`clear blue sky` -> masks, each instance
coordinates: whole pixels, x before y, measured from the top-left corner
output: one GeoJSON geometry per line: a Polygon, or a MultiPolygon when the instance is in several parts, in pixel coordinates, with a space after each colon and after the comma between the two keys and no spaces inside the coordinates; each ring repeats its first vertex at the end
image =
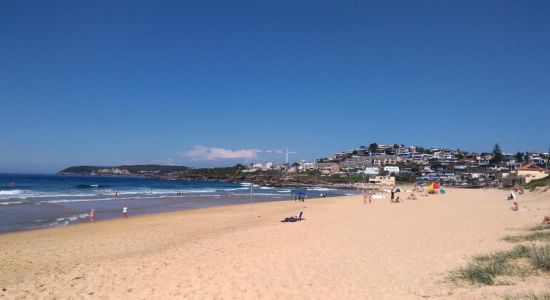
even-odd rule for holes
{"type": "MultiPolygon", "coordinates": [[[[171,163],[196,166],[222,165],[241,160],[253,149],[275,150],[287,147],[299,153],[291,155],[291,160],[312,159],[371,142],[413,144],[488,151],[498,142],[505,152],[528,150],[547,151],[550,142],[550,1],[177,1],[133,1],[7,1],[0,10],[0,172],[54,172],[68,165],[138,163],[171,163]]],[[[247,160],[280,160],[283,156],[262,152],[247,160]]]]}

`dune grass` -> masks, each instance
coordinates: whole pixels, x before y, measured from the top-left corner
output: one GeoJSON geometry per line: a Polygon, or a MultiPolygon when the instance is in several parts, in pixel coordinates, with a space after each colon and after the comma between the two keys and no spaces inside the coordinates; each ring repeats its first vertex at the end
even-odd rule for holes
{"type": "Polygon", "coordinates": [[[531,231],[537,231],[550,230],[550,224],[540,224],[542,225],[537,225],[529,228],[526,230],[531,231]]]}
{"type": "Polygon", "coordinates": [[[498,276],[518,276],[523,277],[535,274],[538,271],[550,272],[550,245],[538,246],[533,245],[529,247],[524,245],[519,245],[507,251],[498,251],[493,253],[482,255],[475,255],[472,260],[467,266],[460,269],[452,274],[451,279],[455,280],[459,279],[468,281],[474,284],[494,285],[498,276]],[[522,265],[518,263],[522,259],[527,259],[527,265],[522,265]]]}
{"type": "Polygon", "coordinates": [[[537,294],[533,292],[530,293],[513,295],[507,295],[503,296],[503,300],[550,300],[550,293],[546,292],[539,294],[537,294]]]}
{"type": "Polygon", "coordinates": [[[548,176],[546,177],[541,179],[533,180],[526,184],[525,187],[527,189],[531,191],[538,187],[542,187],[549,186],[550,184],[550,176],[548,176]]]}
{"type": "Polygon", "coordinates": [[[550,245],[543,245],[545,246],[540,246],[538,247],[534,246],[530,249],[529,256],[530,261],[533,266],[537,269],[548,272],[550,271],[550,245]]]}
{"type": "Polygon", "coordinates": [[[455,272],[453,277],[456,279],[461,279],[469,281],[472,283],[489,285],[493,285],[497,276],[507,275],[508,276],[516,275],[525,273],[525,270],[521,270],[515,265],[511,263],[511,260],[520,258],[527,257],[530,250],[529,248],[522,245],[519,245],[508,251],[500,251],[489,254],[473,256],[473,261],[466,266],[455,272]]]}
{"type": "Polygon", "coordinates": [[[550,231],[545,231],[542,229],[526,235],[519,235],[507,236],[503,238],[505,241],[512,242],[535,241],[550,241],[550,231]]]}

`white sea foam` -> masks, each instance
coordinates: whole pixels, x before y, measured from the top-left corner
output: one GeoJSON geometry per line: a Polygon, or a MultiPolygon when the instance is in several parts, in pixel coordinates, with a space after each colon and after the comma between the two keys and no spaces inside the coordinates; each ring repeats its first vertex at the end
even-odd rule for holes
{"type": "Polygon", "coordinates": [[[13,205],[25,203],[22,201],[13,201],[11,202],[0,202],[0,205],[13,205]]]}
{"type": "Polygon", "coordinates": [[[4,191],[0,191],[0,195],[17,195],[23,193],[23,191],[21,190],[6,190],[4,191]]]}
{"type": "Polygon", "coordinates": [[[110,201],[133,200],[147,199],[172,198],[177,199],[181,197],[197,197],[195,196],[204,197],[209,197],[213,196],[210,192],[214,192],[214,190],[208,191],[206,195],[203,192],[197,191],[187,193],[183,192],[182,193],[190,195],[191,196],[176,196],[174,192],[172,192],[169,194],[153,194],[155,195],[147,194],[135,194],[135,196],[128,196],[116,198],[112,197],[99,198],[73,199],[59,199],[45,200],[35,203],[38,204],[49,204],[70,203],[83,202],[106,201],[110,201]]]}
{"type": "Polygon", "coordinates": [[[291,193],[291,190],[278,190],[280,191],[276,191],[279,193],[291,193]]]}
{"type": "Polygon", "coordinates": [[[310,188],[307,188],[308,191],[332,191],[337,189],[335,189],[321,187],[314,187],[310,188]]]}
{"type": "MultiPolygon", "coordinates": [[[[84,219],[88,217],[90,215],[87,213],[81,213],[83,214],[79,214],[66,217],[57,218],[55,222],[51,223],[50,222],[50,226],[55,226],[53,227],[60,226],[65,226],[69,224],[71,222],[77,221],[79,219],[84,219]]],[[[41,222],[46,220],[34,220],[37,222],[41,222]]]]}
{"type": "Polygon", "coordinates": [[[97,194],[93,194],[87,193],[89,194],[66,193],[62,193],[40,192],[36,192],[24,190],[19,193],[7,194],[1,194],[3,192],[15,192],[13,191],[0,191],[0,195],[0,199],[32,199],[36,198],[37,199],[44,198],[67,197],[88,197],[97,196],[97,194]]]}
{"type": "Polygon", "coordinates": [[[28,195],[28,191],[22,190],[0,190],[0,200],[15,199],[25,199],[28,195]]]}
{"type": "Polygon", "coordinates": [[[216,191],[216,189],[200,189],[192,190],[194,189],[190,189],[188,190],[182,190],[181,193],[211,193],[216,191]]]}
{"type": "Polygon", "coordinates": [[[109,198],[91,198],[89,199],[63,199],[51,200],[41,201],[41,203],[53,204],[62,203],[85,202],[100,201],[107,201],[112,200],[114,201],[119,199],[109,198]]]}
{"type": "Polygon", "coordinates": [[[243,190],[247,190],[250,188],[246,187],[241,187],[239,188],[231,188],[223,189],[223,191],[232,191],[243,190]]]}

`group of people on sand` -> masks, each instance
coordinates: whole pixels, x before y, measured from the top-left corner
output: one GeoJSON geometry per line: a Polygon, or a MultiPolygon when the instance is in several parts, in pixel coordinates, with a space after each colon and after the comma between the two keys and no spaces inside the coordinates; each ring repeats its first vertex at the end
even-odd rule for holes
{"type": "MultiPolygon", "coordinates": [[[[96,213],[94,209],[92,208],[89,213],[90,222],[92,223],[94,222],[96,217],[96,213]]],[[[126,219],[128,218],[128,210],[127,206],[123,206],[122,210],[123,218],[126,219]]]]}
{"type": "Polygon", "coordinates": [[[398,193],[397,189],[395,186],[391,189],[390,194],[391,192],[390,203],[400,203],[400,196],[396,193],[398,193]]]}
{"type": "Polygon", "coordinates": [[[372,196],[373,192],[369,190],[370,191],[364,190],[363,192],[363,196],[364,204],[366,204],[367,203],[367,199],[368,199],[368,203],[370,204],[372,203],[372,196]]]}
{"type": "Polygon", "coordinates": [[[305,199],[308,197],[306,196],[308,195],[304,194],[297,193],[296,195],[295,193],[294,199],[296,203],[296,201],[301,202],[305,202],[305,199]]]}
{"type": "MultiPolygon", "coordinates": [[[[399,189],[394,185],[390,191],[390,203],[401,203],[404,201],[400,199],[400,195],[401,189],[399,189]]],[[[364,204],[368,203],[371,204],[372,202],[373,197],[376,193],[372,190],[365,190],[362,192],[364,204]]],[[[417,200],[416,194],[414,193],[420,193],[424,191],[425,190],[419,187],[420,186],[415,185],[414,189],[411,191],[406,191],[411,193],[410,194],[407,198],[409,200],[417,200]]]]}
{"type": "MultiPolygon", "coordinates": [[[[519,195],[524,193],[524,190],[520,188],[516,188],[511,191],[511,192],[507,199],[508,200],[513,200],[513,205],[509,208],[513,211],[519,211],[519,207],[518,203],[519,195]]],[[[544,216],[541,224],[544,225],[550,225],[550,215],[545,215],[547,216],[544,216]]]]}

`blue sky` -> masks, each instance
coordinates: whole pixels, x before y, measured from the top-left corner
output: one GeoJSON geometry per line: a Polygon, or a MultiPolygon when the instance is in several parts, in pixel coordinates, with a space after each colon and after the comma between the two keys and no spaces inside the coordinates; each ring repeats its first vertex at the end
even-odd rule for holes
{"type": "Polygon", "coordinates": [[[372,142],[412,144],[489,151],[498,142],[505,152],[528,150],[546,151],[550,145],[550,17],[550,1],[162,1],[12,1],[3,3],[0,13],[0,172],[54,172],[68,165],[138,163],[169,163],[197,166],[225,165],[240,161],[282,160],[282,155],[253,150],[279,150],[287,147],[296,152],[290,160],[311,159],[372,142]]]}

